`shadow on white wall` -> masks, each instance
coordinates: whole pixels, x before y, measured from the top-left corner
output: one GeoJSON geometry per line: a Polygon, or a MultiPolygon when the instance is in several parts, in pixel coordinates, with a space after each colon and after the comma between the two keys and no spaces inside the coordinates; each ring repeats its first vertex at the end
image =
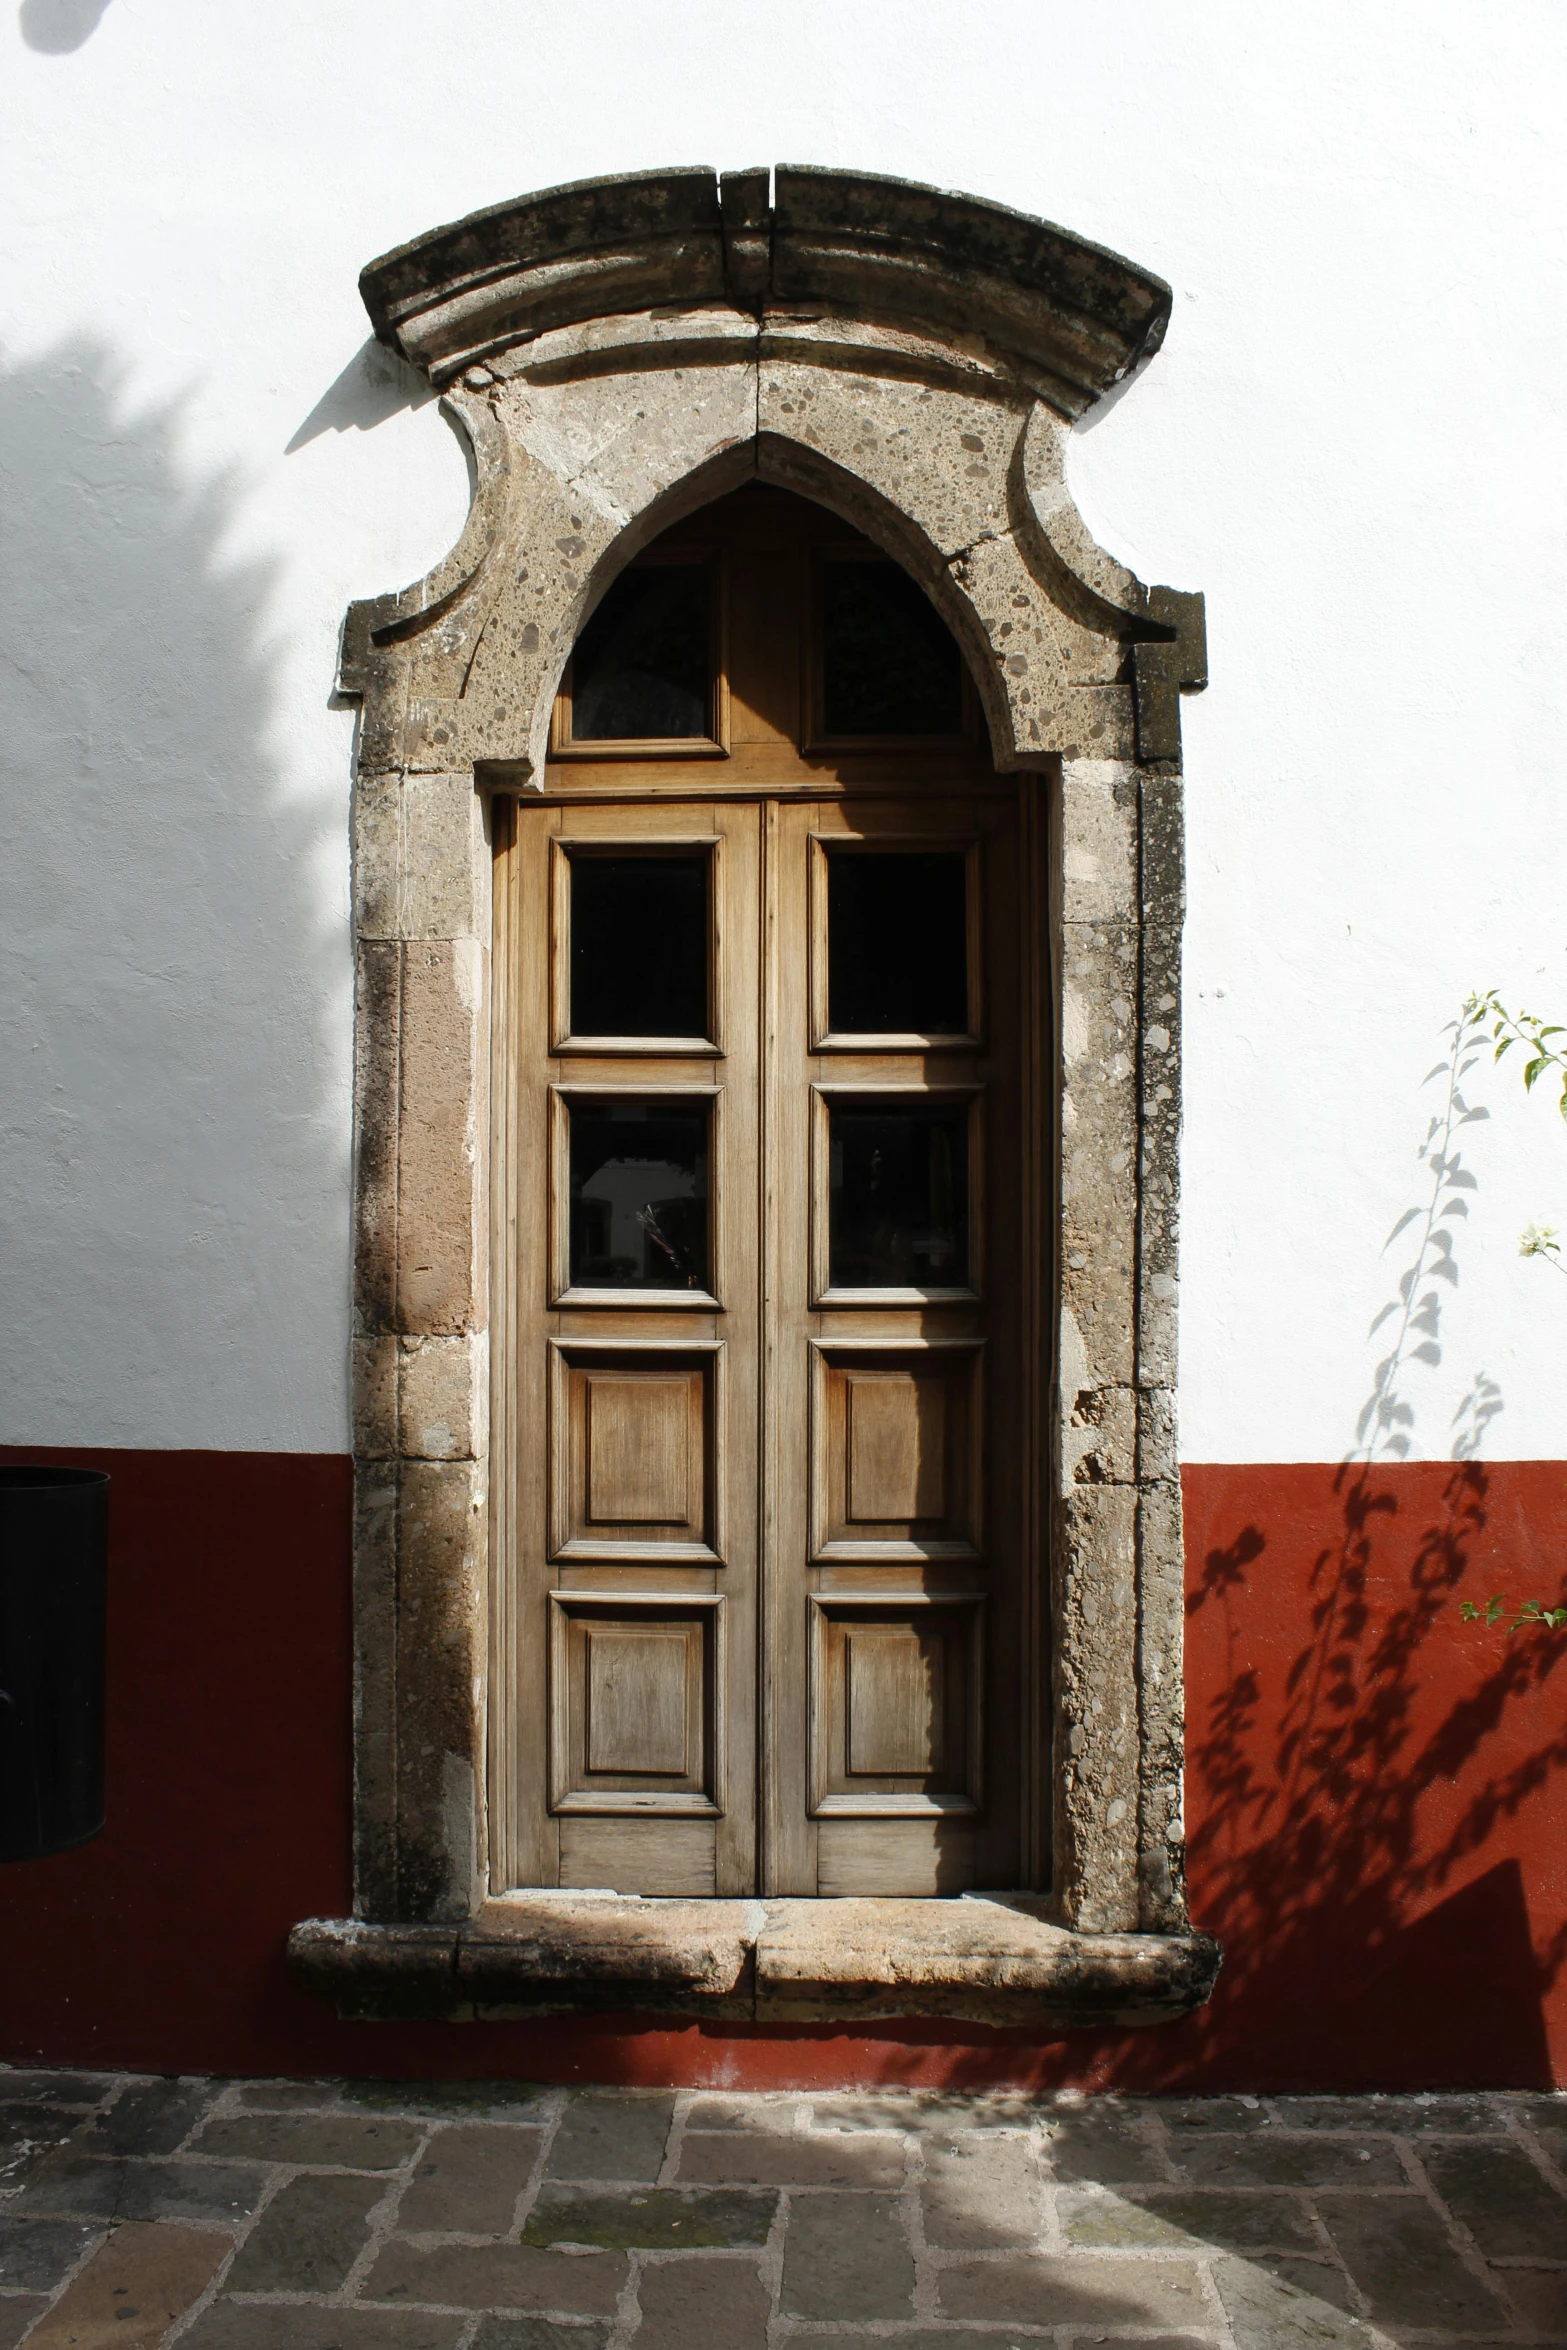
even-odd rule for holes
{"type": "MultiPolygon", "coordinates": [[[[291,455],[326,432],[369,431],[400,412],[421,409],[437,396],[427,379],[374,337],[369,337],[337,376],[287,442],[284,453],[291,455]]],[[[466,453],[469,447],[465,435],[457,435],[466,453]]]]}
{"type": "Polygon", "coordinates": [[[325,1451],[341,1448],[348,1305],[346,1038],[350,977],[342,888],[347,782],[340,802],[287,771],[278,746],[274,563],[232,551],[241,498],[234,479],[192,471],[179,398],[131,407],[117,354],[82,338],[0,371],[0,494],[8,556],[0,571],[0,722],[7,748],[0,893],[0,1268],[0,1438],[25,1443],[325,1451]]]}
{"type": "Polygon", "coordinates": [[[98,26],[111,0],[23,0],[19,12],[19,27],[25,43],[36,51],[51,54],[70,53],[84,46],[98,26]]]}

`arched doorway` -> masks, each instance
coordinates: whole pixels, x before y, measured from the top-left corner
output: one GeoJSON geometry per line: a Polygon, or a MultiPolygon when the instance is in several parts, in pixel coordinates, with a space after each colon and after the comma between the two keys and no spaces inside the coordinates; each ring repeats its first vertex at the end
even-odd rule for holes
{"type": "Polygon", "coordinates": [[[671,170],[547,191],[433,232],[371,264],[360,281],[377,334],[441,388],[474,453],[475,499],[460,541],[424,580],[349,609],[339,683],[363,704],[356,745],[355,1918],[301,1924],[295,1963],[354,2013],[477,2014],[544,2002],[799,2018],[878,2012],[1023,2020],[1174,2014],[1205,1995],[1217,1954],[1186,1927],[1182,1865],[1181,1525],[1174,1417],[1182,833],[1178,693],[1203,681],[1201,597],[1145,586],[1090,538],[1064,478],[1069,423],[1159,345],[1169,290],[1118,256],[999,206],[868,175],[779,167],[773,174],[671,170]],[[657,541],[658,710],[639,718],[614,638],[657,541]],[[640,990],[622,967],[638,927],[686,940],[640,990]],[[886,663],[889,598],[930,656],[886,663]],[[1008,1901],[916,1899],[883,1887],[1000,1890],[1008,1901]],[[904,954],[916,900],[929,953],[904,954]]]}
{"type": "Polygon", "coordinates": [[[921,589],[881,550],[821,504],[756,483],[695,511],[620,571],[579,636],[558,697],[542,794],[508,801],[497,821],[494,1223],[499,1355],[511,1368],[491,1431],[498,1521],[491,1826],[495,1886],[562,1885],[651,1894],[925,1894],[1047,1881],[1029,1771],[1045,1702],[1037,1498],[1030,1475],[1045,1288],[1037,1143],[1044,882],[1036,776],[997,774],[963,655],[921,589]]]}

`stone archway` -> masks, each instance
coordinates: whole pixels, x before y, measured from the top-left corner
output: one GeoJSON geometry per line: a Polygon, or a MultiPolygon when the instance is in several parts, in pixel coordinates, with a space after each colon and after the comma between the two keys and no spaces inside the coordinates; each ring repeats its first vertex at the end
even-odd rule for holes
{"type": "Polygon", "coordinates": [[[889,1916],[849,1937],[860,1956],[779,1960],[797,2005],[766,2007],[764,1950],[734,1903],[690,1904],[743,1955],[697,1983],[669,1949],[634,1966],[556,1904],[550,1929],[486,1908],[485,1774],[491,1519],[489,1339],[489,800],[542,788],[552,697],[579,625],[620,565],[681,514],[752,477],[804,492],[876,539],[922,582],[970,658],[999,769],[1033,767],[1049,778],[1057,884],[1059,1395],[1037,1472],[1052,1485],[1053,1881],[1049,1910],[979,1936],[1031,2016],[1174,2012],[1204,1994],[1216,1954],[1186,1928],[1181,1862],[1181,1536],[1174,1430],[1181,821],[1177,693],[1203,683],[1201,598],[1145,587],[1092,541],[1071,501],[1063,465],[1070,422],[1159,344],[1170,301],[1158,280],[1058,229],[974,200],[867,176],[780,168],[774,176],[686,171],[588,183],[496,208],[372,263],[360,283],[377,332],[444,390],[475,451],[477,490],[460,543],[425,581],[349,610],[340,685],[363,700],[353,815],[358,988],[356,1075],[356,1909],[360,1923],[300,1928],[297,1961],[350,2005],[410,1996],[441,2013],[485,2003],[462,1954],[482,1951],[490,2001],[602,1997],[742,2012],[966,2012],[1001,2020],[979,1959],[935,1961],[878,2010],[868,1949],[917,1930],[889,1916]]]}

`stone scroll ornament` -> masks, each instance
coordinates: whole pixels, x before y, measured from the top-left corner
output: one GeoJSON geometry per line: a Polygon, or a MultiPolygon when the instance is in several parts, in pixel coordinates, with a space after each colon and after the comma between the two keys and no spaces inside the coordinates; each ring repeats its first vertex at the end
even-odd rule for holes
{"type": "Polygon", "coordinates": [[[438,388],[473,449],[474,501],[458,545],[423,581],[349,608],[339,685],[360,700],[354,842],[358,978],[356,1208],[356,1910],[343,1961],[372,1976],[377,1925],[450,1938],[484,1910],[488,1592],[488,792],[542,789],[553,700],[577,631],[610,580],[641,547],[693,509],[758,477],[822,502],[880,544],[923,585],[968,657],[998,768],[1046,772],[1060,879],[1053,940],[1060,1091],[1058,1408],[1052,1434],[1053,1918],[1081,1959],[1085,1938],[1147,1935],[1180,1947],[1181,2006],[1205,1994],[1218,1954],[1187,1929],[1182,1864],[1181,1527],[1174,1426],[1180,930],[1183,904],[1179,694],[1205,683],[1202,597],[1144,584],[1094,542],[1071,499],[1064,458],[1072,423],[1160,347],[1172,301],[1160,279],[1059,228],[977,199],[861,173],[783,166],[728,174],[686,168],[580,183],[500,205],[399,247],[365,269],[360,286],[377,336],[438,388]]]}

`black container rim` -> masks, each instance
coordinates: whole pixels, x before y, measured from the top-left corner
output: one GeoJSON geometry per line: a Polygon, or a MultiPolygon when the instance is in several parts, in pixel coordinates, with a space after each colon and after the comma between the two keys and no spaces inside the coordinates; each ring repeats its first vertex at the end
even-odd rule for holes
{"type": "Polygon", "coordinates": [[[110,1481],[109,1473],[97,1469],[77,1468],[54,1464],[0,1463],[0,1492],[80,1489],[107,1486],[110,1481]]]}

